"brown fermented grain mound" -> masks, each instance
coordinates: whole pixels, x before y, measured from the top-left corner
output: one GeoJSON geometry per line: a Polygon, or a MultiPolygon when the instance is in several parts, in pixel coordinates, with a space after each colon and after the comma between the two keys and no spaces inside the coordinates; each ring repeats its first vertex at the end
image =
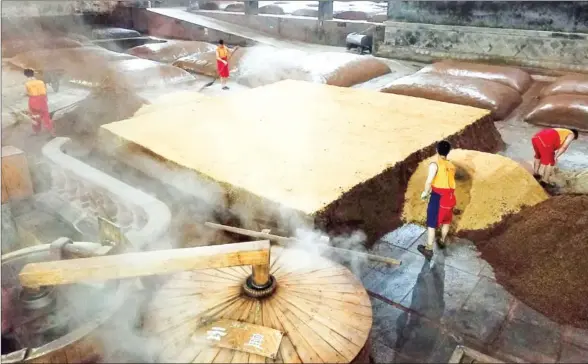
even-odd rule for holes
{"type": "Polygon", "coordinates": [[[588,96],[588,76],[575,74],[577,75],[567,75],[559,78],[554,82],[544,87],[540,94],[540,98],[561,94],[576,94],[581,95],[588,96]]]}
{"type": "Polygon", "coordinates": [[[210,43],[195,41],[170,40],[162,43],[151,43],[131,48],[127,52],[132,55],[154,61],[166,63],[171,63],[180,58],[193,54],[214,51],[216,46],[210,43]]]}
{"type": "Polygon", "coordinates": [[[107,71],[110,78],[103,83],[108,86],[108,82],[113,82],[117,85],[122,85],[134,89],[139,89],[168,86],[191,82],[195,80],[194,76],[184,70],[177,67],[139,58],[108,62],[107,71]]]}
{"type": "Polygon", "coordinates": [[[522,94],[529,88],[532,82],[531,76],[526,72],[520,69],[513,67],[500,66],[472,63],[452,61],[448,60],[432,64],[420,70],[419,73],[428,73],[432,72],[457,76],[479,78],[500,83],[510,87],[522,94]]]}
{"type": "MultiPolygon", "coordinates": [[[[218,74],[217,69],[216,50],[194,54],[180,58],[172,63],[173,66],[180,68],[186,71],[204,75],[212,77],[216,77],[218,74]]],[[[230,72],[237,72],[241,60],[243,56],[248,50],[244,48],[236,49],[229,60],[229,64],[230,72]]]]}
{"type": "Polygon", "coordinates": [[[588,95],[577,95],[559,94],[542,98],[539,103],[524,119],[527,122],[543,126],[573,128],[586,132],[588,132],[588,95]]]}
{"type": "Polygon", "coordinates": [[[100,47],[82,47],[62,49],[33,51],[20,54],[9,61],[10,64],[22,69],[30,68],[41,73],[47,70],[59,70],[64,72],[65,79],[73,83],[81,85],[94,87],[100,85],[106,76],[105,73],[110,61],[130,59],[135,58],[132,56],[110,51],[100,47]]]}
{"type": "Polygon", "coordinates": [[[289,80],[218,98],[206,98],[197,103],[178,105],[101,127],[104,134],[138,147],[180,169],[191,173],[222,188],[230,211],[238,213],[243,227],[256,229],[249,221],[266,221],[265,227],[289,229],[289,234],[293,234],[297,226],[290,218],[308,221],[330,233],[337,234],[359,229],[365,232],[370,244],[399,225],[405,192],[410,177],[420,161],[432,155],[437,141],[444,137],[457,147],[496,152],[504,145],[486,110],[396,95],[289,80]],[[223,118],[218,118],[218,110],[223,110],[223,118]]]}
{"type": "Polygon", "coordinates": [[[390,69],[387,64],[373,57],[347,53],[329,52],[310,53],[293,49],[280,49],[264,46],[257,46],[251,48],[241,62],[238,82],[249,87],[258,87],[289,79],[305,81],[343,87],[349,87],[389,73],[390,69]]]}
{"type": "Polygon", "coordinates": [[[416,74],[404,77],[393,82],[380,91],[384,92],[417,97],[445,102],[471,106],[492,111],[492,116],[497,120],[503,119],[523,101],[520,94],[512,88],[498,83],[477,78],[465,77],[431,73],[416,73],[416,74]]]}
{"type": "Polygon", "coordinates": [[[588,305],[586,301],[588,294],[588,237],[588,195],[563,195],[551,198],[535,206],[523,209],[520,213],[510,216],[502,223],[493,228],[488,240],[476,242],[483,258],[491,265],[499,282],[516,297],[528,305],[556,322],[581,328],[588,329],[588,305]]]}
{"type": "Polygon", "coordinates": [[[72,48],[83,47],[82,43],[76,40],[65,37],[52,37],[45,35],[39,35],[35,38],[2,40],[2,58],[10,58],[22,53],[44,49],[72,48]]]}
{"type": "MultiPolygon", "coordinates": [[[[456,188],[457,209],[461,212],[453,218],[452,228],[455,232],[483,230],[499,222],[507,215],[519,212],[524,206],[532,206],[545,200],[549,197],[533,176],[518,163],[508,158],[499,155],[469,150],[455,149],[450,152],[449,160],[455,164],[457,169],[456,188]]],[[[403,211],[403,220],[407,222],[414,222],[425,226],[427,202],[420,199],[420,195],[424,187],[427,176],[429,163],[436,161],[436,156],[422,162],[410,179],[405,197],[405,203],[403,211]]]]}
{"type": "Polygon", "coordinates": [[[112,39],[133,38],[139,37],[142,35],[138,31],[129,29],[114,27],[107,27],[103,28],[92,29],[91,34],[92,39],[112,39]]]}

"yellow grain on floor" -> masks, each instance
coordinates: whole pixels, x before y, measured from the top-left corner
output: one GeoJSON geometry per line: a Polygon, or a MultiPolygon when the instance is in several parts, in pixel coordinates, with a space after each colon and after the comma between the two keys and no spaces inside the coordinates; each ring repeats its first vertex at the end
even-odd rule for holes
{"type": "Polygon", "coordinates": [[[486,110],[411,97],[288,80],[222,97],[204,99],[197,103],[171,106],[161,110],[102,126],[105,131],[129,142],[135,143],[168,160],[220,182],[307,214],[315,213],[358,184],[375,176],[405,159],[412,153],[458,132],[488,114],[486,110]]]}
{"type": "Polygon", "coordinates": [[[140,108],[134,115],[135,116],[143,115],[149,113],[160,110],[160,111],[164,111],[173,106],[182,105],[190,103],[199,101],[207,97],[204,95],[195,91],[178,91],[172,93],[166,94],[159,97],[152,102],[140,108]]]}
{"type": "MultiPolygon", "coordinates": [[[[461,211],[461,215],[454,215],[453,229],[457,232],[471,230],[481,230],[501,221],[505,215],[519,212],[523,206],[532,206],[546,200],[548,196],[543,189],[528,171],[518,163],[508,158],[498,155],[468,150],[457,149],[450,152],[449,158],[457,167],[456,187],[457,209],[461,211]]],[[[414,222],[424,225],[426,220],[426,209],[428,201],[421,200],[420,195],[424,188],[428,166],[436,157],[421,162],[409,182],[405,197],[405,205],[403,211],[403,219],[408,222],[414,222]]]]}

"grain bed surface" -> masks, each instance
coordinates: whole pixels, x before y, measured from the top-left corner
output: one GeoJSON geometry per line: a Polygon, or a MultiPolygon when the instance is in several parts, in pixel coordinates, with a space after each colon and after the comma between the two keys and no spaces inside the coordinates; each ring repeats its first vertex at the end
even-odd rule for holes
{"type": "Polygon", "coordinates": [[[305,214],[314,214],[354,187],[402,161],[416,151],[457,133],[487,115],[488,111],[476,108],[398,95],[379,93],[367,90],[343,88],[289,80],[227,96],[205,99],[198,103],[174,106],[130,119],[105,125],[101,128],[119,138],[140,146],[170,161],[220,182],[245,190],[254,195],[264,198],[305,214]]]}

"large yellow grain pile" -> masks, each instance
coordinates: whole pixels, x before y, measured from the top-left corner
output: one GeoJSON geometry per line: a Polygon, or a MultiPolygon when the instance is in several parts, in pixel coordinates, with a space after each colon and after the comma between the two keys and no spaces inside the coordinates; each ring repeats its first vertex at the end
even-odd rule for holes
{"type": "MultiPolygon", "coordinates": [[[[546,200],[548,196],[531,174],[515,161],[499,155],[467,150],[457,149],[450,152],[449,159],[457,166],[456,185],[457,210],[461,213],[455,215],[452,228],[455,232],[482,230],[496,223],[500,222],[505,215],[519,212],[523,206],[532,206],[546,200]]],[[[405,204],[403,210],[403,220],[425,225],[427,202],[420,199],[420,195],[423,190],[429,165],[437,157],[433,157],[420,163],[417,169],[411,178],[405,196],[405,204]]]]}

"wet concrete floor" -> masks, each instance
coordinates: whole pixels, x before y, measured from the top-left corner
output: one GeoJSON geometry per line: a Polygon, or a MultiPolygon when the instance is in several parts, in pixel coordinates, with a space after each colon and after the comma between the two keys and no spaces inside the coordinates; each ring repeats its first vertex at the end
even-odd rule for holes
{"type": "Polygon", "coordinates": [[[374,319],[372,331],[372,355],[376,363],[404,362],[425,363],[438,363],[447,362],[457,345],[464,345],[496,358],[513,362],[588,362],[588,330],[582,330],[558,324],[532,309],[511,295],[495,280],[491,267],[480,258],[474,244],[466,240],[458,240],[443,251],[437,250],[433,261],[427,262],[416,250],[417,246],[424,243],[426,236],[424,228],[410,224],[389,233],[372,248],[371,253],[403,260],[401,266],[390,266],[383,263],[363,263],[359,266],[340,261],[354,269],[371,296],[374,319]]]}

